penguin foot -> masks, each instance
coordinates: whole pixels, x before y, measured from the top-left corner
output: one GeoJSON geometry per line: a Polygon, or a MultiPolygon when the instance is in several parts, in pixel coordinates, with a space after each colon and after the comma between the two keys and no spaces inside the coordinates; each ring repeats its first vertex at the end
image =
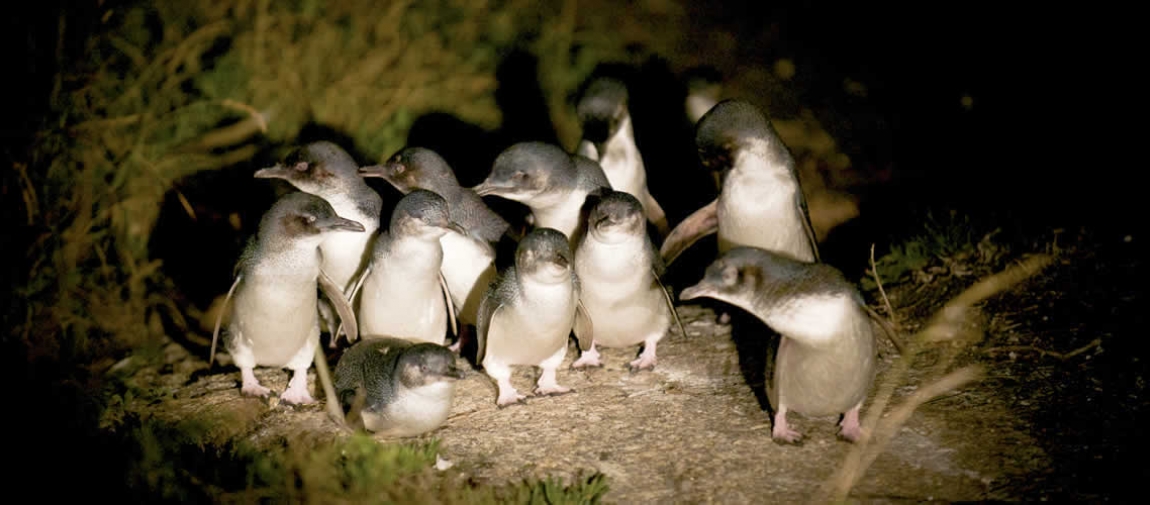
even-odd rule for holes
{"type": "Polygon", "coordinates": [[[592,349],[585,352],[575,361],[571,364],[571,369],[586,368],[592,367],[597,368],[603,367],[603,365],[600,359],[600,354],[593,349],[592,349]]]}
{"type": "Polygon", "coordinates": [[[555,384],[551,384],[547,385],[540,385],[534,390],[534,394],[538,396],[556,396],[566,394],[574,391],[573,389],[555,384]]]}
{"type": "Polygon", "coordinates": [[[644,345],[644,349],[637,359],[634,360],[629,363],[630,371],[633,373],[646,369],[653,369],[657,363],[657,357],[655,353],[655,342],[650,342],[644,345]]]}
{"type": "Polygon", "coordinates": [[[306,389],[300,388],[297,389],[289,388],[280,395],[281,400],[292,405],[308,405],[316,403],[314,399],[306,389]]]}
{"type": "Polygon", "coordinates": [[[840,430],[837,436],[841,440],[853,443],[857,441],[862,435],[861,427],[858,416],[860,409],[856,407],[845,413],[840,425],[840,430]]]}
{"type": "Polygon", "coordinates": [[[241,393],[243,396],[256,397],[262,398],[268,396],[272,393],[270,389],[261,385],[258,383],[250,384],[246,383],[241,386],[241,393]]]}
{"type": "Polygon", "coordinates": [[[507,393],[500,393],[500,394],[497,400],[497,407],[501,409],[513,405],[522,404],[526,401],[526,396],[518,393],[513,389],[507,393]]]}
{"type": "Polygon", "coordinates": [[[462,338],[457,339],[455,343],[451,344],[448,348],[452,353],[458,354],[461,352],[462,342],[462,338]]]}
{"type": "Polygon", "coordinates": [[[262,398],[267,397],[271,394],[271,390],[261,385],[255,376],[252,368],[241,368],[241,376],[242,380],[241,389],[242,396],[258,397],[262,398]]]}
{"type": "Polygon", "coordinates": [[[801,434],[793,430],[788,429],[781,433],[777,430],[772,430],[772,441],[780,445],[788,445],[803,446],[802,442],[803,438],[801,434]]]}
{"type": "Polygon", "coordinates": [[[780,406],[775,416],[772,431],[772,440],[778,444],[786,444],[801,445],[802,435],[798,432],[789,428],[786,419],[786,408],[780,406]]]}

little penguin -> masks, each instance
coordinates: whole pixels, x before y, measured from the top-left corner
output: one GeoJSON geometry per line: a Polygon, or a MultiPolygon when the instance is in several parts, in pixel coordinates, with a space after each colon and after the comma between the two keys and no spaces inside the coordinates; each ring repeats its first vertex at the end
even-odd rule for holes
{"type": "Polygon", "coordinates": [[[517,248],[514,265],[508,267],[490,286],[480,306],[477,328],[478,348],[476,360],[496,382],[498,390],[497,406],[502,407],[520,402],[527,396],[519,394],[510,381],[512,365],[533,365],[541,368],[535,395],[563,394],[572,390],[557,383],[556,371],[566,355],[568,339],[573,330],[580,348],[587,351],[593,338],[592,321],[581,303],[579,282],[571,264],[571,251],[566,236],[557,230],[546,228],[537,228],[527,234],[517,248]]]}
{"type": "Polygon", "coordinates": [[[765,116],[753,104],[737,100],[726,100],[716,105],[699,121],[696,131],[696,142],[701,161],[708,168],[727,172],[718,198],[682,221],[664,241],[660,252],[668,265],[684,250],[700,238],[717,230],[719,253],[724,252],[736,246],[758,247],[808,262],[819,261],[819,254],[804,195],[800,185],[794,159],[765,116]]]}
{"type": "Polygon", "coordinates": [[[582,232],[584,221],[584,205],[589,195],[595,195],[612,186],[598,163],[581,155],[571,155],[556,145],[540,142],[521,142],[508,147],[494,161],[491,174],[473,190],[481,196],[493,195],[522,203],[529,207],[534,217],[534,226],[538,228],[552,228],[564,234],[570,241],[569,246],[573,248],[582,232]]]}
{"type": "Polygon", "coordinates": [[[448,328],[449,313],[440,271],[444,255],[440,240],[448,231],[463,233],[462,228],[449,220],[448,205],[442,196],[428,190],[416,189],[400,199],[392,213],[388,230],[380,233],[374,244],[370,262],[364,269],[354,289],[353,305],[358,299],[357,317],[361,333],[368,335],[389,335],[413,341],[442,344],[448,328]]]}
{"type": "Polygon", "coordinates": [[[320,332],[317,305],[317,284],[332,301],[348,329],[349,340],[354,340],[357,333],[354,316],[341,290],[321,269],[320,245],[332,233],[364,233],[364,226],[358,222],[339,216],[328,202],[312,194],[296,192],[281,197],[262,217],[256,238],[249,243],[237,265],[238,275],[229,293],[234,293],[233,314],[224,343],[241,373],[242,380],[241,393],[251,396],[267,396],[271,391],[260,384],[254,373],[254,366],[284,367],[293,372],[288,388],[280,397],[289,404],[308,404],[314,402],[307,388],[307,370],[315,355],[320,332]]]}
{"type": "Polygon", "coordinates": [[[700,65],[690,69],[683,75],[686,82],[687,93],[684,103],[686,117],[692,124],[696,124],[705,114],[718,103],[722,93],[722,76],[718,69],[709,65],[700,65]]]}
{"type": "MultiPolygon", "coordinates": [[[[338,214],[361,223],[364,227],[364,233],[337,232],[327,235],[320,247],[323,254],[322,270],[348,295],[353,281],[367,261],[369,255],[367,248],[379,227],[383,199],[358,175],[358,165],[350,155],[336,144],[326,141],[320,141],[303,145],[293,150],[277,165],[259,170],[253,175],[257,178],[276,178],[285,180],[301,191],[319,196],[329,202],[338,214]]],[[[330,309],[320,304],[320,309],[329,330],[335,330],[330,321],[330,309]]],[[[336,340],[337,335],[332,337],[332,345],[336,340]]]]}
{"type": "Polygon", "coordinates": [[[399,151],[382,164],[359,168],[359,174],[364,177],[381,177],[405,195],[415,189],[430,190],[443,197],[447,202],[451,220],[459,224],[475,237],[493,244],[498,242],[509,229],[509,223],[489,208],[473,190],[460,186],[453,170],[443,158],[433,150],[417,147],[408,147],[399,151]]]}
{"type": "Polygon", "coordinates": [[[755,247],[734,247],[709,265],[701,282],[683,290],[679,298],[683,300],[705,297],[721,300],[746,310],[782,336],[774,363],[773,378],[767,389],[768,398],[775,411],[772,436],[776,441],[794,443],[801,440],[801,435],[787,425],[786,414],[791,410],[810,416],[842,415],[839,437],[852,442],[860,437],[859,413],[875,375],[875,344],[871,321],[859,291],[836,268],[822,263],[811,263],[755,247]]]}
{"type": "Polygon", "coordinates": [[[662,262],[646,231],[643,207],[637,198],[626,192],[609,191],[590,210],[587,227],[575,253],[575,272],[580,283],[580,296],[594,324],[594,340],[589,348],[572,364],[573,368],[601,365],[596,346],[621,347],[643,344],[641,356],[628,364],[633,371],[653,368],[657,362],[656,345],[665,335],[673,318],[678,320],[671,299],[660,279],[663,269],[662,262]]]}
{"type": "Polygon", "coordinates": [[[364,340],[348,348],[343,354],[335,369],[334,376],[335,387],[344,411],[349,413],[349,419],[360,418],[365,429],[384,436],[401,437],[416,436],[436,429],[444,423],[451,411],[456,380],[463,378],[463,372],[456,367],[455,356],[446,347],[428,343],[414,343],[406,340],[365,334],[364,340]]]}
{"type": "Polygon", "coordinates": [[[591,158],[597,160],[614,190],[626,192],[638,198],[642,204],[646,217],[656,228],[661,236],[666,236],[669,230],[665,212],[648,190],[645,166],[635,141],[633,127],[628,105],[628,92],[624,82],[610,77],[599,77],[590,82],[576,108],[583,132],[583,137],[580,143],[580,153],[595,154],[591,158]]]}

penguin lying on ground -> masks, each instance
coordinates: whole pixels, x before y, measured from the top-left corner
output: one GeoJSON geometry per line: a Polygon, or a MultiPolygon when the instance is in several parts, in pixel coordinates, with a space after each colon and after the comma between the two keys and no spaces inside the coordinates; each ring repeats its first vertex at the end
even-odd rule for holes
{"type": "Polygon", "coordinates": [[[349,424],[356,426],[361,425],[368,430],[386,436],[404,437],[417,435],[436,429],[444,423],[451,411],[456,380],[463,378],[463,372],[456,367],[454,354],[443,346],[427,343],[413,343],[407,340],[365,334],[363,340],[345,351],[335,369],[335,385],[343,410],[347,412],[349,424]]]}

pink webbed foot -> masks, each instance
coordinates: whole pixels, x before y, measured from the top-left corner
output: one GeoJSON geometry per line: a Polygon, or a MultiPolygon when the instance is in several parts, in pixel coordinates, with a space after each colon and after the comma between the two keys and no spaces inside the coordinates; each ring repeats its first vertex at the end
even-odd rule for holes
{"type": "Polygon", "coordinates": [[[840,430],[837,437],[845,441],[853,443],[858,441],[862,435],[862,431],[859,419],[859,412],[861,405],[850,410],[845,413],[842,420],[839,424],[840,430]]]}
{"type": "Polygon", "coordinates": [[[252,369],[241,369],[242,382],[241,389],[242,396],[259,397],[265,397],[271,394],[271,390],[261,385],[255,376],[252,369]]]}
{"type": "Polygon", "coordinates": [[[776,443],[785,444],[800,444],[802,440],[802,435],[798,432],[788,427],[786,419],[786,408],[780,408],[775,416],[772,431],[772,438],[776,443]]]}
{"type": "Polygon", "coordinates": [[[590,349],[582,353],[578,359],[571,364],[571,368],[576,369],[590,367],[601,367],[603,366],[600,359],[600,354],[597,350],[595,344],[593,343],[590,349]]]}
{"type": "Polygon", "coordinates": [[[637,372],[646,369],[653,369],[657,363],[656,348],[656,342],[653,340],[648,340],[645,344],[642,352],[638,358],[630,362],[629,365],[631,372],[637,372]]]}
{"type": "Polygon", "coordinates": [[[281,396],[281,400],[289,404],[296,405],[307,405],[315,403],[314,399],[307,390],[307,383],[306,370],[295,372],[289,383],[288,387],[281,396]]]}

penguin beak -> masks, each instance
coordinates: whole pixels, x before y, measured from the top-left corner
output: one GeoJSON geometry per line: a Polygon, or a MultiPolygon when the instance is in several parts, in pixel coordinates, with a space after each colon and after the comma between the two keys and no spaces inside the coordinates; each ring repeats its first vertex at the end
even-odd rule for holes
{"type": "Polygon", "coordinates": [[[317,225],[324,230],[341,230],[357,232],[364,232],[365,228],[361,223],[348,219],[337,216],[317,225]]]}
{"type": "Polygon", "coordinates": [[[268,179],[272,178],[287,179],[287,168],[280,164],[276,164],[276,165],[258,170],[254,174],[254,178],[261,178],[268,179]]]}
{"type": "Polygon", "coordinates": [[[492,185],[489,181],[485,181],[471,189],[479,196],[485,196],[490,195],[497,194],[502,188],[492,185]]]}
{"type": "Polygon", "coordinates": [[[679,294],[679,299],[684,301],[704,297],[710,296],[710,288],[704,281],[697,284],[686,288],[679,294]]]}
{"type": "Polygon", "coordinates": [[[386,171],[384,165],[372,165],[358,168],[358,174],[364,178],[386,178],[386,171]]]}

